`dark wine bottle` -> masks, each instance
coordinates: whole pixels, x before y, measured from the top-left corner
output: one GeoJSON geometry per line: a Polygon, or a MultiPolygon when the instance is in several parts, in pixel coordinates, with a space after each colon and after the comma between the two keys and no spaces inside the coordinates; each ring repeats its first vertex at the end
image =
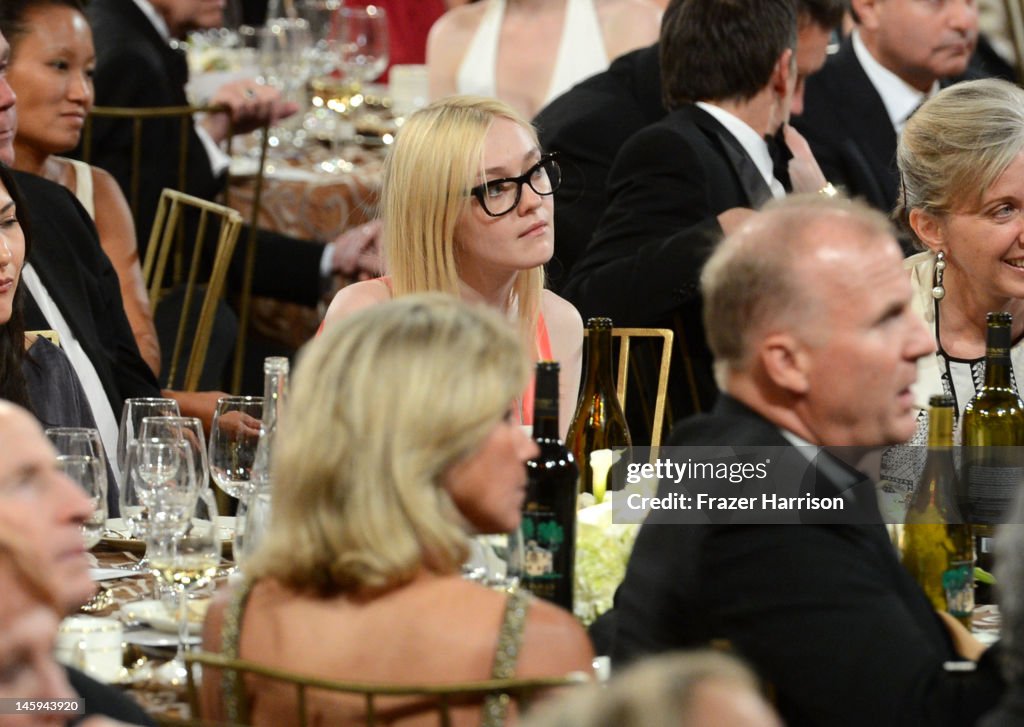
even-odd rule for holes
{"type": "Polygon", "coordinates": [[[521,526],[523,547],[522,584],[534,594],[572,611],[573,599],[577,493],[578,472],[574,458],[559,437],[559,417],[558,394],[559,363],[543,361],[537,364],[536,377],[533,434],[541,453],[527,464],[528,481],[521,526]]]}
{"type": "Polygon", "coordinates": [[[568,435],[568,444],[574,455],[580,471],[580,491],[594,494],[598,501],[602,500],[606,483],[613,487],[622,485],[622,478],[608,477],[608,467],[614,462],[619,462],[623,468],[631,456],[631,438],[616,390],[612,365],[612,321],[608,318],[590,318],[587,323],[588,332],[587,349],[587,366],[581,393],[568,435]],[[593,453],[607,449],[603,456],[603,464],[601,454],[592,460],[593,453]]]}
{"type": "Polygon", "coordinates": [[[957,504],[958,480],[953,454],[953,398],[944,394],[930,397],[928,451],[924,469],[908,509],[903,535],[902,562],[924,591],[935,609],[947,611],[969,628],[974,604],[973,570],[974,566],[974,543],[971,525],[965,522],[957,504]]]}
{"type": "MultiPolygon", "coordinates": [[[[979,566],[991,572],[993,565],[993,538],[995,525],[1001,522],[1009,511],[1024,476],[1019,445],[1024,444],[1024,406],[1012,386],[1010,356],[1012,315],[1005,312],[990,312],[987,316],[986,356],[984,385],[964,409],[962,417],[963,446],[963,465],[961,509],[974,528],[979,566]]],[[[990,589],[980,587],[976,594],[978,603],[992,603],[990,589]]]]}

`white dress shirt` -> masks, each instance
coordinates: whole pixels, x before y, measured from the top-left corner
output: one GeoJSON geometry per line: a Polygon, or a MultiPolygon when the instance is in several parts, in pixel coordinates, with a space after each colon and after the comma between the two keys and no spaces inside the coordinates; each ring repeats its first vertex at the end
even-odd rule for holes
{"type": "Polygon", "coordinates": [[[736,139],[753,162],[768,186],[774,198],[779,199],[785,197],[786,193],[785,189],[781,182],[774,177],[774,167],[771,155],[764,138],[744,121],[731,113],[719,107],[709,103],[698,101],[696,105],[714,117],[736,139]]]}
{"type": "Polygon", "coordinates": [[[935,81],[927,93],[923,93],[880,64],[871,54],[855,29],[852,39],[853,49],[858,61],[881,98],[894,129],[899,136],[912,113],[926,100],[939,91],[939,81],[935,81]]]}

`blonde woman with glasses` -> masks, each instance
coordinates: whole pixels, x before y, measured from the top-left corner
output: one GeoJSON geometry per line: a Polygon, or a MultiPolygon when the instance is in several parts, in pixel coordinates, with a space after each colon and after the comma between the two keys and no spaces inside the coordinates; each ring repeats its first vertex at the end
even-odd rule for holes
{"type": "MultiPolygon", "coordinates": [[[[498,100],[456,95],[432,104],[413,115],[402,128],[385,164],[381,205],[386,277],[355,283],[338,292],[325,317],[325,328],[359,309],[416,292],[443,291],[466,300],[484,302],[502,313],[518,330],[533,360],[554,360],[561,363],[560,398],[561,430],[564,435],[575,407],[579,384],[583,335],[581,317],[571,304],[544,288],[544,267],[554,250],[553,193],[561,181],[557,159],[542,153],[534,129],[511,108],[498,100]]],[[[532,423],[532,381],[518,399],[516,417],[523,424],[532,423]]]]}

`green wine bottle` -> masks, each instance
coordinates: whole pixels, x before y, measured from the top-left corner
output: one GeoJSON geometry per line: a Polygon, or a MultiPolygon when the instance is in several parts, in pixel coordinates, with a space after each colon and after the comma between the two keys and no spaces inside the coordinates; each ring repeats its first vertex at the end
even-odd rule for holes
{"type": "Polygon", "coordinates": [[[907,512],[902,544],[902,562],[924,591],[935,609],[947,611],[969,628],[974,604],[973,574],[974,562],[974,543],[971,525],[965,522],[957,504],[958,480],[953,455],[953,398],[945,394],[930,397],[928,451],[924,469],[907,512]]]}

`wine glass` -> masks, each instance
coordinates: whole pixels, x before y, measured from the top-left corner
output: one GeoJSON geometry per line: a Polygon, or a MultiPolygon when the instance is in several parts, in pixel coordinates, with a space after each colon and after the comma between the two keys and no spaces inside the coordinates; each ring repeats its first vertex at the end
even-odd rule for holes
{"type": "Polygon", "coordinates": [[[57,468],[81,486],[92,503],[92,514],[80,525],[86,548],[93,548],[101,539],[107,517],[107,481],[104,462],[96,456],[87,454],[58,454],[57,459],[57,468]]]}
{"type": "Polygon", "coordinates": [[[336,127],[331,135],[332,158],[321,162],[319,170],[331,173],[350,169],[352,164],[333,152],[349,125],[341,122],[337,117],[347,117],[354,122],[363,110],[364,86],[380,77],[387,67],[389,59],[387,16],[382,8],[371,5],[364,8],[342,7],[335,10],[325,41],[327,50],[324,57],[329,60],[333,73],[341,76],[342,83],[334,82],[331,87],[324,90],[321,102],[336,113],[336,127]]]}
{"type": "Polygon", "coordinates": [[[240,567],[244,567],[244,561],[257,550],[269,526],[271,514],[272,496],[270,490],[261,490],[251,493],[240,502],[233,542],[233,555],[235,563],[240,567]]]}
{"type": "Polygon", "coordinates": [[[125,464],[128,442],[137,438],[142,419],[149,416],[179,416],[180,412],[177,401],[168,398],[146,397],[126,399],[123,407],[118,436],[117,447],[117,463],[121,472],[125,472],[126,468],[125,464]]]}
{"type": "Polygon", "coordinates": [[[179,518],[174,501],[169,505],[174,511],[163,517],[166,503],[159,495],[154,502],[152,523],[147,540],[150,566],[159,583],[177,592],[178,643],[175,657],[154,672],[157,682],[177,686],[187,682],[187,667],[184,660],[188,636],[188,593],[208,586],[216,576],[221,556],[221,545],[215,497],[210,487],[201,487],[185,518],[179,518]]]}
{"type": "MultiPolygon", "coordinates": [[[[98,430],[94,428],[84,427],[49,427],[44,431],[47,437],[53,445],[59,455],[85,456],[96,458],[99,462],[104,492],[109,492],[111,486],[116,487],[116,482],[112,482],[109,476],[106,453],[98,430]]],[[[110,503],[106,500],[103,504],[109,515],[110,503]]]]}
{"type": "Polygon", "coordinates": [[[263,407],[263,398],[250,396],[229,396],[218,399],[212,422],[209,446],[209,467],[213,480],[221,490],[232,497],[243,499],[250,488],[252,469],[258,444],[263,407]]]}
{"type": "Polygon", "coordinates": [[[209,467],[206,442],[201,421],[198,417],[157,416],[143,418],[139,430],[139,439],[165,439],[175,441],[185,446],[191,459],[198,486],[208,485],[209,467]]]}

